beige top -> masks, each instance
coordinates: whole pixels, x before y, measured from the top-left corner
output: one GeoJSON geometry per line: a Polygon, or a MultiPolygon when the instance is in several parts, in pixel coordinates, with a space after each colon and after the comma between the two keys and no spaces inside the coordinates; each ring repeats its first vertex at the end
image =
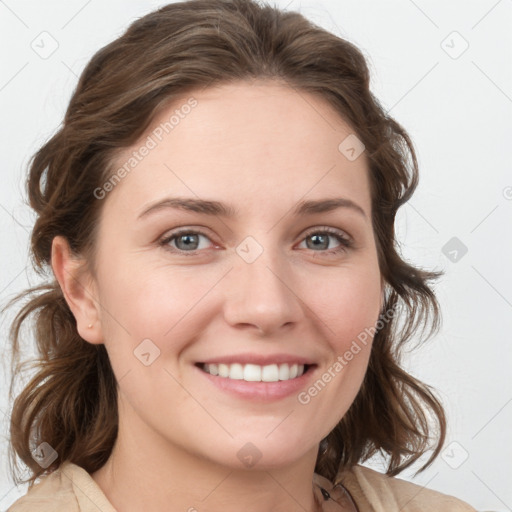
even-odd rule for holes
{"type": "MultiPolygon", "coordinates": [[[[457,499],[397,478],[392,478],[363,466],[356,466],[352,470],[341,473],[338,479],[343,483],[343,487],[335,486],[327,479],[315,473],[313,481],[315,497],[322,512],[339,512],[349,505],[351,496],[359,512],[476,512],[474,508],[457,499]]],[[[6,512],[117,512],[98,485],[84,469],[70,462],[64,462],[57,470],[42,478],[28,490],[27,494],[18,499],[6,512]]]]}

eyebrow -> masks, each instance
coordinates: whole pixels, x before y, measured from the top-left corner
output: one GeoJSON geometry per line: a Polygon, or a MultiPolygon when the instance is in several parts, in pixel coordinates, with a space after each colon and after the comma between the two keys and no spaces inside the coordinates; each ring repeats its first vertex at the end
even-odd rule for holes
{"type": "MultiPolygon", "coordinates": [[[[139,219],[153,212],[168,208],[185,210],[203,214],[228,218],[232,218],[236,216],[237,210],[231,206],[217,201],[192,198],[185,198],[175,197],[173,198],[167,198],[149,206],[138,217],[139,219]]],[[[366,214],[362,207],[348,198],[332,198],[329,199],[302,201],[293,209],[293,215],[298,216],[304,216],[310,214],[329,212],[339,208],[347,208],[357,212],[366,218],[366,214]]]]}

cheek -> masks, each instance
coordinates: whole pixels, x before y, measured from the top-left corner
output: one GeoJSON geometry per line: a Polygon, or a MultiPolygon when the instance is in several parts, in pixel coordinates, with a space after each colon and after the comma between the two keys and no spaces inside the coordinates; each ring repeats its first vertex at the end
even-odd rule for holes
{"type": "Polygon", "coordinates": [[[151,339],[162,352],[172,350],[173,354],[180,351],[204,329],[208,321],[207,313],[204,308],[208,303],[205,299],[223,274],[218,270],[207,271],[192,267],[186,268],[175,268],[159,265],[143,264],[117,258],[118,265],[104,266],[100,279],[102,283],[100,300],[103,307],[102,324],[105,343],[113,357],[129,359],[124,364],[129,364],[134,349],[145,339],[151,339]]]}
{"type": "Polygon", "coordinates": [[[380,276],[378,270],[368,266],[364,272],[354,268],[323,286],[321,291],[310,298],[315,315],[322,321],[315,324],[322,329],[323,338],[329,357],[307,389],[304,389],[298,397],[298,402],[303,405],[310,415],[315,417],[318,425],[322,425],[325,435],[336,425],[349,408],[358,393],[366,372],[377,321],[379,317],[381,301],[380,276]]]}
{"type": "Polygon", "coordinates": [[[104,268],[101,302],[104,307],[102,318],[103,333],[112,368],[126,399],[137,409],[143,411],[147,405],[158,403],[159,393],[172,398],[173,408],[179,407],[186,398],[167,370],[179,381],[181,369],[173,363],[204,327],[194,308],[207,292],[207,281],[196,279],[172,269],[151,269],[146,265],[119,264],[115,267],[104,268]]]}
{"type": "Polygon", "coordinates": [[[321,289],[314,292],[311,307],[315,309],[315,313],[323,320],[326,336],[337,353],[344,352],[354,339],[376,324],[380,311],[381,303],[380,272],[376,266],[367,266],[363,268],[342,269],[336,276],[329,280],[325,280],[321,289]]]}
{"type": "Polygon", "coordinates": [[[163,330],[168,330],[172,325],[173,318],[168,316],[169,312],[175,312],[174,316],[179,315],[181,309],[185,309],[197,294],[197,286],[187,286],[187,277],[172,269],[156,269],[147,264],[143,264],[135,258],[131,261],[130,259],[116,258],[117,265],[105,265],[100,279],[102,279],[101,298],[102,304],[119,323],[124,323],[129,331],[134,330],[138,332],[145,327],[154,331],[146,334],[156,334],[156,328],[161,336],[163,330]],[[155,324],[154,320],[162,317],[166,315],[162,322],[155,324]]]}
{"type": "Polygon", "coordinates": [[[368,266],[364,269],[351,268],[322,287],[321,293],[316,293],[313,300],[314,313],[323,321],[316,324],[322,326],[330,358],[319,377],[323,381],[316,387],[322,390],[324,385],[331,390],[326,393],[331,397],[324,402],[325,415],[330,417],[339,407],[340,413],[344,413],[356,395],[366,372],[376,325],[380,313],[381,301],[380,274],[377,267],[368,266]]]}

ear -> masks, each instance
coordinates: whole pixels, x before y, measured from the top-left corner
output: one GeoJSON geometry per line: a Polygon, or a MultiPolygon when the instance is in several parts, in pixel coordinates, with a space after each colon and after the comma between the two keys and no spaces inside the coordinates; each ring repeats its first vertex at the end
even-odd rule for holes
{"type": "Polygon", "coordinates": [[[66,238],[57,235],[52,241],[51,262],[52,268],[67,303],[76,320],[78,334],[85,340],[93,344],[103,344],[103,338],[101,326],[101,312],[95,282],[89,271],[85,271],[85,261],[73,255],[66,238]]]}

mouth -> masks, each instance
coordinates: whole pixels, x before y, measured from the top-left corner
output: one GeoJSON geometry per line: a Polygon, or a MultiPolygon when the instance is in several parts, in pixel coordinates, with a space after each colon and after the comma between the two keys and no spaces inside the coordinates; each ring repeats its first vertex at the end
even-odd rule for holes
{"type": "Polygon", "coordinates": [[[236,380],[250,382],[267,382],[272,383],[291,380],[298,379],[311,370],[316,365],[312,364],[286,363],[274,363],[265,365],[234,363],[196,363],[196,366],[205,373],[215,377],[219,377],[231,380],[236,380]]]}

